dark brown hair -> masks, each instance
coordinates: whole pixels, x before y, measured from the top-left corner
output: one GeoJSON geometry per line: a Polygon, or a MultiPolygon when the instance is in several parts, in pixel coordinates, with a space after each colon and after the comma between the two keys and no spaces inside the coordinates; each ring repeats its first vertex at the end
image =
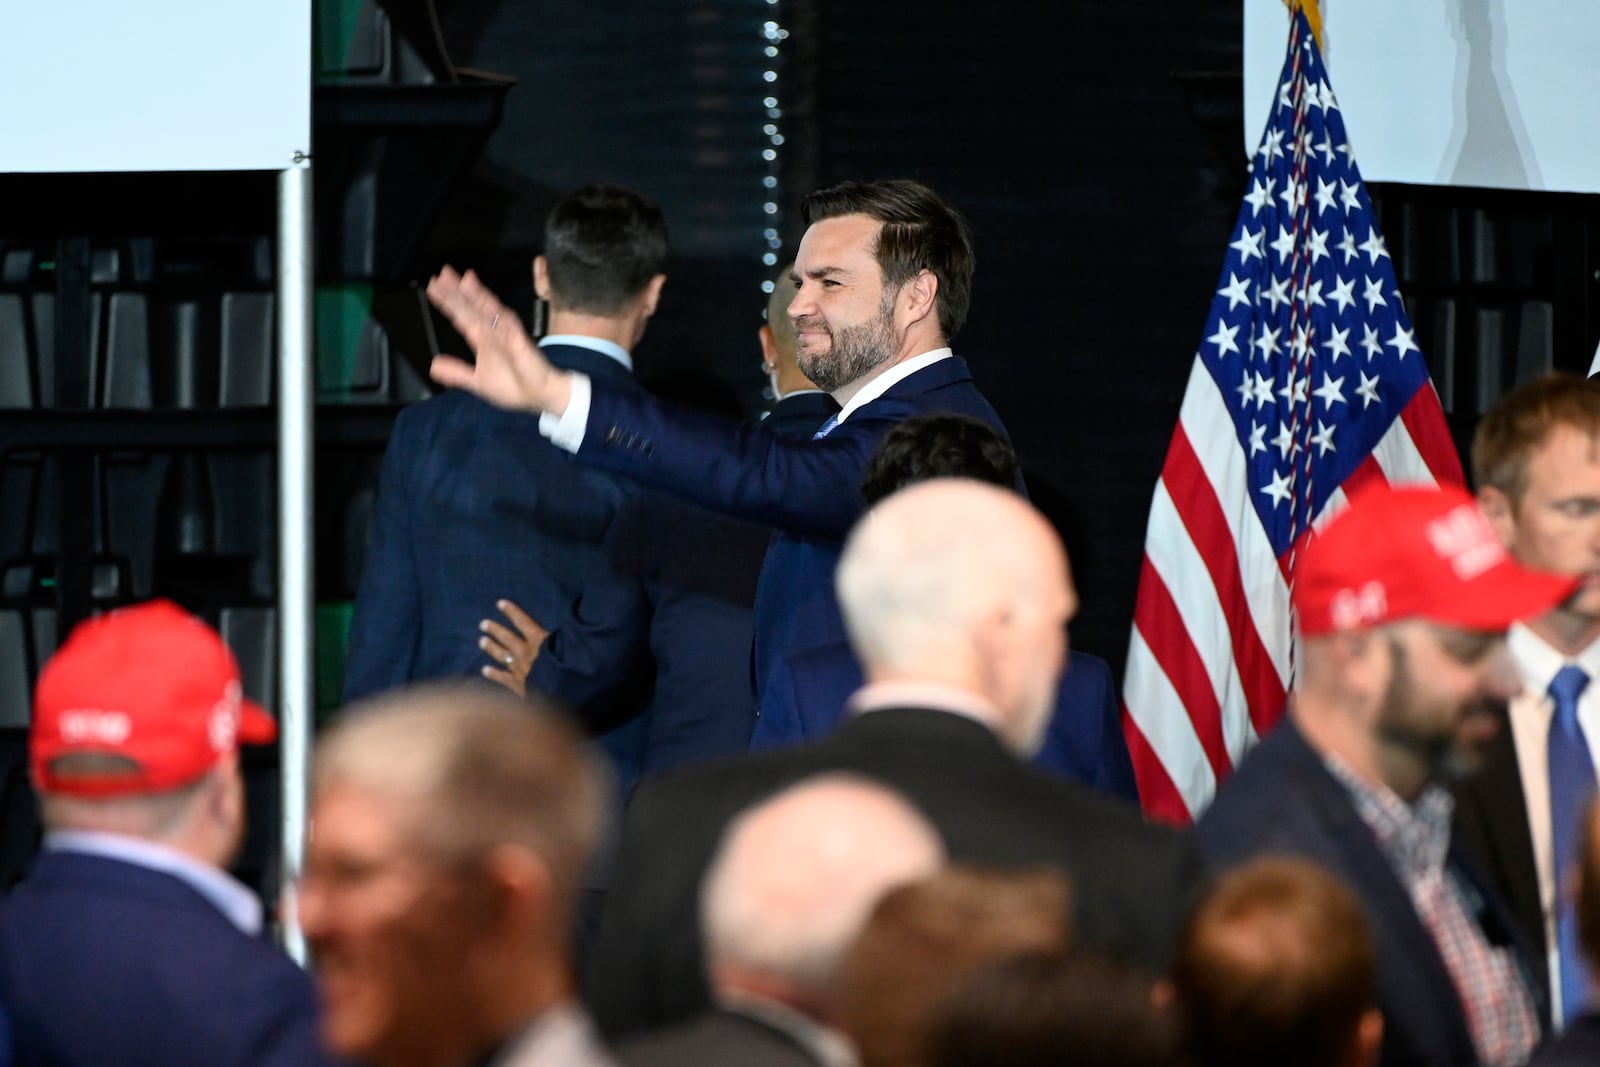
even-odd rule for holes
{"type": "Polygon", "coordinates": [[[1293,1063],[1307,1067],[1334,1067],[1348,1054],[1362,1016],[1375,1005],[1375,951],[1366,917],[1354,894],[1334,876],[1308,860],[1268,856],[1221,877],[1210,897],[1200,905],[1180,938],[1172,979],[1188,1016],[1189,1045],[1195,1064],[1252,1067],[1293,1063]]]}
{"type": "Polygon", "coordinates": [[[884,277],[885,292],[895,291],[926,269],[937,279],[936,304],[941,332],[946,340],[952,339],[965,322],[970,302],[971,281],[975,266],[970,228],[963,217],[925,185],[907,178],[866,183],[851,181],[811,193],[802,201],[802,216],[807,227],[821,220],[852,215],[864,215],[882,223],[874,252],[884,277]]]}
{"type": "Polygon", "coordinates": [[[1064,952],[1068,939],[1070,891],[1065,875],[1049,870],[1000,872],[953,867],[921,881],[890,891],[878,904],[845,961],[839,983],[839,1018],[859,1049],[862,1067],[922,1067],[931,1061],[931,1028],[943,1004],[966,975],[985,965],[1026,952],[1064,952]]]}
{"type": "Polygon", "coordinates": [[[646,288],[653,277],[664,272],[668,251],[667,227],[658,205],[637,193],[612,186],[598,185],[582,188],[559,201],[546,219],[544,251],[554,303],[562,309],[603,316],[617,315],[646,288]]]}
{"type": "Polygon", "coordinates": [[[1102,956],[1076,952],[1024,954],[972,973],[945,1004],[933,1031],[931,1067],[1109,1067],[1173,1067],[1181,1050],[1180,1028],[1172,1012],[1155,1007],[1149,978],[1102,956]]]}

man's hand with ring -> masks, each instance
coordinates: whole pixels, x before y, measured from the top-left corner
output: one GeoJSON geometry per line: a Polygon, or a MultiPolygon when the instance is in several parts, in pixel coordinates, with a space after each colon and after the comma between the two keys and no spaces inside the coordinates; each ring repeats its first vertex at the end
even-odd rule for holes
{"type": "Polygon", "coordinates": [[[537,657],[548,632],[512,601],[501,599],[495,605],[512,625],[506,625],[490,618],[480,621],[479,646],[495,663],[481,668],[482,675],[519,695],[525,695],[525,681],[537,657]]]}

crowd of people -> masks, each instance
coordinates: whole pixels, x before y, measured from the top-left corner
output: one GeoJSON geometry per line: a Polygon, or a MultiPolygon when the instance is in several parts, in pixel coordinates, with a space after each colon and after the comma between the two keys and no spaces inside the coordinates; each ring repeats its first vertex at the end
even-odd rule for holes
{"type": "Polygon", "coordinates": [[[304,867],[282,907],[310,951],[305,971],[267,943],[261,902],[225,872],[244,831],[239,745],[272,742],[274,721],[243,696],[234,658],[208,625],[167,601],[127,607],[81,623],[39,675],[29,743],[46,835],[32,874],[0,904],[0,1064],[365,1064],[393,1067],[714,1067],[924,1067],[1574,1064],[1600,1062],[1589,969],[1600,957],[1600,815],[1593,807],[1600,659],[1600,387],[1556,374],[1518,388],[1484,418],[1472,450],[1477,497],[1455,487],[1367,485],[1299,552],[1294,577],[1295,685],[1288,709],[1190,830],[1142,818],[1106,663],[1066,647],[1077,596],[1062,539],[1030,501],[1004,427],[949,344],[968,312],[973,253],[965,221],[923,185],[895,180],[825,189],[806,201],[807,230],[760,337],[777,404],[764,424],[744,424],[656,399],[633,382],[631,354],[665,290],[666,223],[637,193],[593,186],[556,206],[534,274],[551,326],[538,342],[475,276],[444,268],[427,291],[473,351],[433,366],[447,392],[405,413],[386,457],[342,710],[316,742],[304,867]]]}

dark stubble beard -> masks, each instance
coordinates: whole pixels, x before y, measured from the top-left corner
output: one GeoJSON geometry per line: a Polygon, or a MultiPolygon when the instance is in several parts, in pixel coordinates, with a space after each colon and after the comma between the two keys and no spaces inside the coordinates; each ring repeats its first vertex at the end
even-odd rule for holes
{"type": "MultiPolygon", "coordinates": [[[[799,352],[796,360],[802,372],[823,391],[831,393],[864,377],[894,357],[898,346],[893,324],[893,293],[886,292],[877,317],[866,322],[830,331],[831,347],[826,353],[799,352]]],[[[802,330],[808,320],[798,320],[795,325],[802,330]]]]}
{"type": "MultiPolygon", "coordinates": [[[[1394,674],[1378,715],[1378,731],[1385,741],[1395,749],[1406,752],[1427,767],[1430,781],[1447,785],[1473,776],[1482,764],[1483,752],[1461,741],[1458,729],[1415,723],[1414,710],[1420,702],[1404,649],[1390,637],[1394,666],[1394,674]]],[[[1504,710],[1503,702],[1483,698],[1470,703],[1464,715],[1493,715],[1504,710]]]]}

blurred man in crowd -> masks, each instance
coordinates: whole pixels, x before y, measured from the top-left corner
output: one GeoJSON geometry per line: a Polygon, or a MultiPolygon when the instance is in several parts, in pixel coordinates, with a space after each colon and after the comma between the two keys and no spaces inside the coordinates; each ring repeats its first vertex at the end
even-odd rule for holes
{"type": "Polygon", "coordinates": [[[450,1067],[486,1062],[505,1067],[604,1067],[608,1063],[575,999],[570,945],[580,881],[600,823],[606,787],[571,729],[542,709],[489,687],[440,684],[400,691],[346,714],[323,736],[316,751],[309,841],[297,905],[324,1005],[326,1041],[338,1053],[381,1067],[450,1067]]]}

